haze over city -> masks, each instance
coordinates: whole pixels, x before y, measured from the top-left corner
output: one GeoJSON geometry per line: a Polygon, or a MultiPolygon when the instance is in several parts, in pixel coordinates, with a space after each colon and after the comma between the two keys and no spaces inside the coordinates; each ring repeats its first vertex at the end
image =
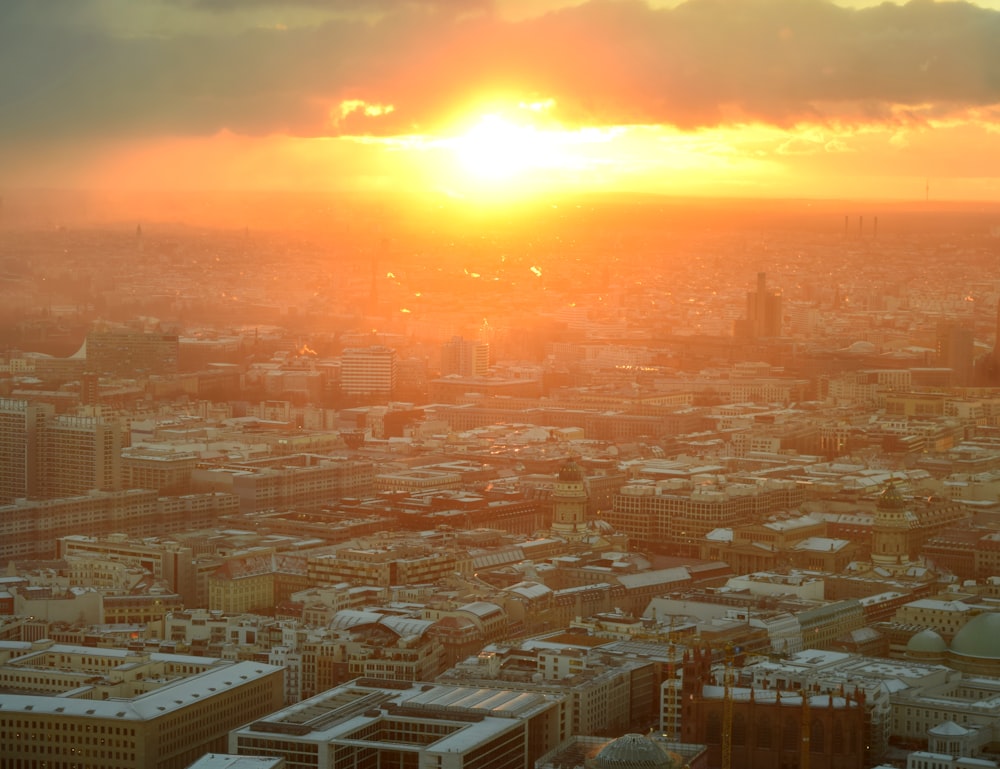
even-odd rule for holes
{"type": "Polygon", "coordinates": [[[995,769],[1000,767],[1000,113],[1000,0],[585,0],[0,0],[0,766],[21,769],[995,769]]]}

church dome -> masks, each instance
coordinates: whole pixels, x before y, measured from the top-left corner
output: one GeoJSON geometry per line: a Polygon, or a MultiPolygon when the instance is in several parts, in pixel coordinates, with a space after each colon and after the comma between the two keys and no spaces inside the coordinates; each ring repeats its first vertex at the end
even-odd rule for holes
{"type": "Polygon", "coordinates": [[[941,654],[947,650],[947,644],[941,636],[933,630],[926,629],[917,633],[911,637],[906,646],[907,652],[923,654],[941,654]]]}
{"type": "Polygon", "coordinates": [[[899,490],[891,480],[879,496],[877,502],[877,508],[881,510],[898,510],[906,507],[906,502],[899,490]]]}
{"type": "Polygon", "coordinates": [[[603,747],[592,762],[595,769],[672,769],[681,766],[680,762],[653,741],[643,735],[631,733],[617,738],[603,747]]]}
{"type": "Polygon", "coordinates": [[[985,612],[969,620],[955,635],[951,644],[951,650],[954,654],[974,658],[1000,660],[1000,645],[996,641],[1000,634],[1000,612],[985,612]]]}

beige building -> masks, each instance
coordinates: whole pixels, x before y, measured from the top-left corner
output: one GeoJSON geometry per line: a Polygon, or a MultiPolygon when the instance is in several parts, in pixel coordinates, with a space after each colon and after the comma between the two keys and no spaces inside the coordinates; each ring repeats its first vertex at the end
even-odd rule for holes
{"type": "Polygon", "coordinates": [[[268,714],[282,705],[283,670],[279,667],[253,662],[226,663],[215,659],[163,654],[139,655],[120,650],[55,645],[45,641],[35,645],[0,642],[0,684],[5,689],[0,713],[0,754],[7,769],[47,769],[72,766],[81,769],[183,769],[207,752],[224,752],[228,730],[268,714]]]}
{"type": "Polygon", "coordinates": [[[442,551],[419,544],[401,544],[379,545],[373,542],[338,549],[333,552],[309,557],[307,567],[309,579],[312,584],[334,584],[340,582],[349,582],[354,584],[384,586],[409,584],[413,585],[435,583],[460,571],[458,553],[442,551]]]}
{"type": "Polygon", "coordinates": [[[296,769],[361,769],[365,767],[434,767],[438,769],[524,769],[571,735],[562,716],[561,698],[522,691],[447,685],[380,686],[362,680],[336,687],[230,732],[229,753],[248,756],[284,757],[296,769]]]}

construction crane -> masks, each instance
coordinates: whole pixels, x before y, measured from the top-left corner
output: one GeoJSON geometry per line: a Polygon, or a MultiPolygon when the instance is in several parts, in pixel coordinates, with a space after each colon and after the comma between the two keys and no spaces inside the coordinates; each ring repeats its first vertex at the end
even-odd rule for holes
{"type": "Polygon", "coordinates": [[[675,645],[672,640],[669,645],[667,673],[668,691],[668,719],[666,737],[670,742],[680,741],[680,737],[677,732],[678,709],[677,692],[676,669],[675,661],[676,649],[675,645]]]}
{"type": "Polygon", "coordinates": [[[675,629],[676,615],[671,614],[669,618],[669,626],[667,638],[669,643],[668,652],[668,663],[667,672],[669,709],[668,707],[669,723],[667,727],[667,738],[671,741],[680,741],[677,727],[679,714],[679,707],[677,699],[677,673],[675,660],[676,650],[675,642],[676,638],[675,629]]]}
{"type": "Polygon", "coordinates": [[[810,744],[811,732],[809,701],[808,690],[802,689],[802,709],[801,732],[800,757],[799,765],[800,769],[809,769],[811,748],[810,744]]]}
{"type": "Polygon", "coordinates": [[[734,659],[733,646],[731,642],[726,644],[725,651],[723,708],[723,714],[721,734],[721,750],[720,765],[721,769],[731,769],[732,757],[733,694],[733,665],[734,659]]]}

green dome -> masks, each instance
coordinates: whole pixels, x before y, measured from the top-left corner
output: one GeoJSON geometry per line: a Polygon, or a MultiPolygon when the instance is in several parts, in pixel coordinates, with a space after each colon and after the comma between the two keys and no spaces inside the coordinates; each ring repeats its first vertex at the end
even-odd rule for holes
{"type": "Polygon", "coordinates": [[[967,657],[986,659],[1000,659],[1000,644],[998,640],[1000,636],[1000,612],[987,612],[978,615],[970,620],[957,632],[952,641],[951,650],[955,654],[967,657]]]}
{"type": "Polygon", "coordinates": [[[910,638],[906,647],[908,652],[928,654],[934,654],[943,653],[947,648],[947,644],[941,636],[933,630],[926,629],[917,633],[910,638]]]}

